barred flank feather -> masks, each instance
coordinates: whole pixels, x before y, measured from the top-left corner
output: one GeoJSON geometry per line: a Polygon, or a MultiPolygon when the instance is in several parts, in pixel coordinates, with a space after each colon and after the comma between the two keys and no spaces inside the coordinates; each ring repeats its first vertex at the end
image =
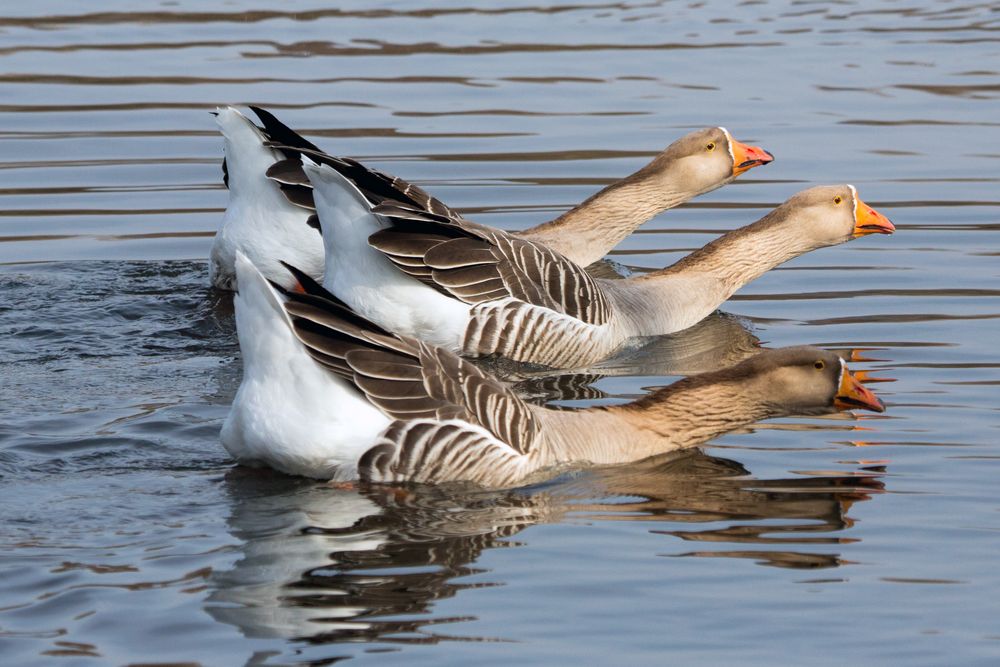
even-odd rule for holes
{"type": "Polygon", "coordinates": [[[510,486],[525,476],[528,467],[525,457],[482,430],[461,421],[398,421],[393,423],[382,437],[381,442],[370,449],[361,457],[358,468],[360,477],[366,481],[384,483],[416,482],[433,483],[461,480],[491,486],[510,486]]]}
{"type": "Polygon", "coordinates": [[[517,361],[523,361],[561,368],[585,366],[603,359],[620,346],[621,340],[608,334],[606,325],[596,326],[546,308],[507,298],[479,305],[472,309],[463,338],[463,355],[477,357],[497,355],[517,361]]]}

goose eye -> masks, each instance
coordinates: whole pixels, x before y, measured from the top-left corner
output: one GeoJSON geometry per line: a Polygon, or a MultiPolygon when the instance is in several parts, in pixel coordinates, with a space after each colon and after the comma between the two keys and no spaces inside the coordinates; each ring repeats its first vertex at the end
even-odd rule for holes
{"type": "Polygon", "coordinates": [[[842,201],[842,197],[840,196],[835,196],[833,200],[834,202],[834,204],[838,204],[839,205],[842,201]]]}
{"type": "Polygon", "coordinates": [[[822,360],[818,360],[814,363],[814,367],[818,370],[822,370],[825,368],[825,364],[822,360]]]}
{"type": "Polygon", "coordinates": [[[716,146],[715,142],[711,142],[706,145],[706,150],[710,151],[714,150],[716,146]]]}

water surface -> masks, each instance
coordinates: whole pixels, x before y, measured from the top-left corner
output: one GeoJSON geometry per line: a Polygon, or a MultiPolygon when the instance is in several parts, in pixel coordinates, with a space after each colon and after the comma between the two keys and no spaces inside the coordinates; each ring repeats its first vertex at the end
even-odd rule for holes
{"type": "Polygon", "coordinates": [[[373,664],[777,664],[795,658],[810,663],[995,664],[1000,657],[998,554],[998,319],[1000,22],[990,3],[930,2],[562,3],[415,3],[103,2],[99,7],[55,0],[0,9],[0,389],[0,654],[5,664],[373,664]],[[635,349],[582,375],[526,373],[521,388],[538,399],[574,406],[626,400],[687,374],[737,360],[762,345],[818,344],[839,351],[878,380],[886,415],[778,420],[723,437],[703,448],[629,466],[580,472],[529,488],[488,494],[429,489],[363,492],[232,466],[217,437],[241,374],[230,300],[208,289],[206,257],[226,200],[220,169],[221,144],[208,109],[245,102],[263,105],[328,149],[412,180],[481,222],[517,230],[551,217],[633,169],[688,129],[718,124],[776,154],[777,162],[650,222],[611,255],[625,272],[662,267],[727,230],[753,221],[799,189],[849,181],[900,230],[812,253],[762,277],[697,328],[635,349]]]}

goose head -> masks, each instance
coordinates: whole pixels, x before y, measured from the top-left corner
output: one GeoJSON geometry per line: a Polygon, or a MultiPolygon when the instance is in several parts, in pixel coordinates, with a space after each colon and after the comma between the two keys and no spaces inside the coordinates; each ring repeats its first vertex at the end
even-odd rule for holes
{"type": "Polygon", "coordinates": [[[836,353],[809,346],[800,346],[766,351],[738,365],[736,375],[742,375],[752,392],[761,397],[775,415],[815,415],[855,409],[883,412],[885,408],[881,400],[861,383],[857,376],[851,373],[846,363],[836,353]]]}
{"type": "Polygon", "coordinates": [[[665,188],[690,193],[701,194],[717,188],[730,182],[741,174],[757,166],[768,164],[775,158],[762,148],[745,144],[737,140],[723,127],[712,127],[690,133],[674,142],[660,153],[649,165],[637,174],[663,184],[665,188]]]}
{"type": "Polygon", "coordinates": [[[796,194],[775,210],[776,218],[789,220],[794,226],[795,232],[808,238],[810,246],[817,247],[834,245],[869,234],[892,234],[896,227],[883,215],[861,200],[854,185],[820,186],[808,189],[796,194]]]}

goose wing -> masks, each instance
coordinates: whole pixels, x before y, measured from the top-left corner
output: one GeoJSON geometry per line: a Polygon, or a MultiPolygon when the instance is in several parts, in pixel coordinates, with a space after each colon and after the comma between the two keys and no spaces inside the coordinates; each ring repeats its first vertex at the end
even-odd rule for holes
{"type": "Polygon", "coordinates": [[[389,226],[369,237],[369,244],[384,254],[403,271],[444,293],[471,305],[476,305],[509,298],[574,319],[585,325],[602,325],[608,322],[612,313],[611,303],[598,282],[581,267],[544,245],[466,220],[448,217],[396,202],[384,202],[373,209],[389,222],[389,226]]]}
{"type": "Polygon", "coordinates": [[[250,105],[264,126],[263,130],[270,140],[268,145],[282,152],[286,158],[270,166],[266,175],[279,184],[282,190],[293,204],[315,210],[309,181],[302,168],[302,154],[317,162],[329,165],[351,181],[373,205],[389,200],[399,201],[420,209],[460,220],[461,215],[419,187],[407,181],[370,168],[353,159],[329,155],[277,119],[274,115],[263,109],[250,105]]]}
{"type": "Polygon", "coordinates": [[[305,274],[290,268],[300,282],[297,289],[284,291],[286,309],[297,337],[318,362],[350,381],[377,407],[396,420],[363,458],[359,469],[364,478],[380,482],[465,480],[491,484],[523,476],[540,438],[540,425],[533,409],[503,383],[469,362],[448,351],[419,341],[390,335],[353,312],[305,274]]]}

